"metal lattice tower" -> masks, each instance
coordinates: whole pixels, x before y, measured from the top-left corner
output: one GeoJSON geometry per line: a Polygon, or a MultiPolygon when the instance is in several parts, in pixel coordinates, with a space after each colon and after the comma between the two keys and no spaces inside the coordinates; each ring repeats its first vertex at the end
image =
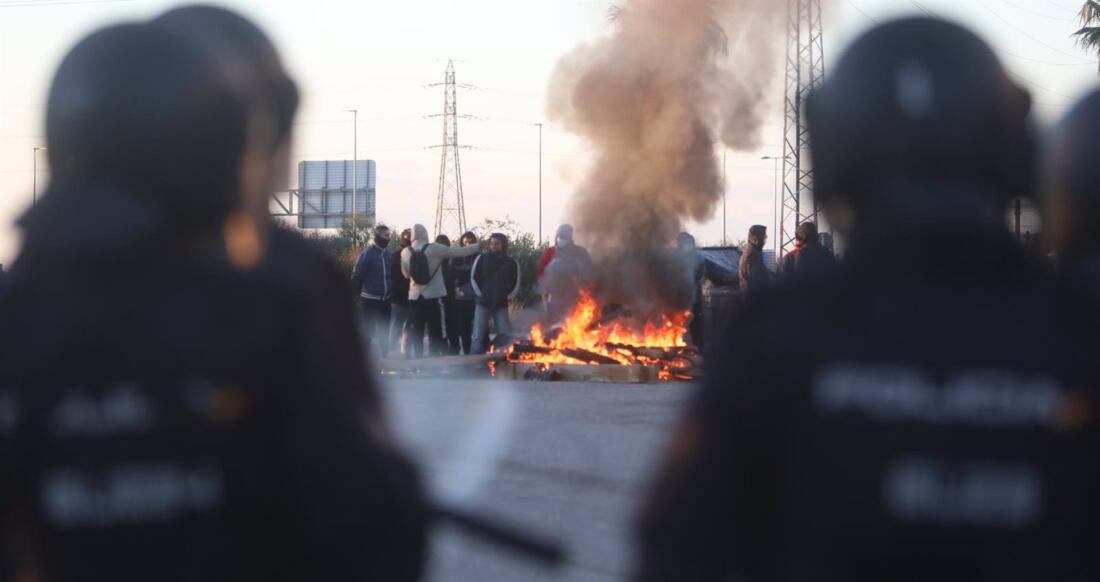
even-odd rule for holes
{"type": "Polygon", "coordinates": [[[818,220],[818,208],[813,195],[813,173],[808,152],[808,130],[804,116],[804,106],[808,93],[824,81],[824,60],[822,36],[821,0],[788,0],[788,30],[785,95],[783,174],[783,190],[779,231],[780,257],[793,248],[796,227],[800,222],[818,220]]]}
{"type": "Polygon", "coordinates": [[[450,234],[454,240],[467,231],[464,202],[458,140],[457,86],[453,61],[449,61],[445,72],[444,91],[443,131],[443,144],[437,147],[442,150],[435,225],[435,234],[450,234]]]}

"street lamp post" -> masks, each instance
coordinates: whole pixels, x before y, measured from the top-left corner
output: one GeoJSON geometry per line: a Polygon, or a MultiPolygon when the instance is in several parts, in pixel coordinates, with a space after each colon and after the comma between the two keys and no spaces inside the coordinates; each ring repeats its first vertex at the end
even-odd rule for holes
{"type": "Polygon", "coordinates": [[[32,205],[36,204],[37,200],[37,157],[38,151],[49,149],[45,146],[37,146],[33,148],[32,183],[32,205]]]}
{"type": "Polygon", "coordinates": [[[538,127],[539,135],[539,160],[538,167],[539,185],[538,208],[538,238],[540,245],[543,241],[543,216],[542,212],[543,206],[543,187],[542,174],[543,152],[543,141],[542,136],[543,122],[530,124],[538,127]]]}
{"type": "Polygon", "coordinates": [[[358,233],[358,227],[356,218],[357,178],[357,140],[358,128],[357,119],[358,109],[348,109],[344,111],[353,113],[353,166],[352,170],[353,178],[351,202],[351,215],[353,243],[357,243],[358,233]]]}
{"type": "Polygon", "coordinates": [[[789,156],[763,156],[761,160],[772,160],[774,168],[773,179],[773,246],[777,262],[779,258],[779,246],[781,243],[780,239],[778,222],[779,218],[779,170],[778,165],[781,160],[789,159],[789,156]]]}

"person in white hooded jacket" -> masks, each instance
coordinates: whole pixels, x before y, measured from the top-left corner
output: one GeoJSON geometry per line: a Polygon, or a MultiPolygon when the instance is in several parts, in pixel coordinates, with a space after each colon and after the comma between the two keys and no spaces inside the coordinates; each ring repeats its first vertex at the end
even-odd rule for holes
{"type": "Polygon", "coordinates": [[[450,247],[430,242],[429,234],[425,226],[416,223],[413,230],[413,244],[401,252],[401,267],[403,275],[410,280],[409,303],[411,309],[410,350],[410,357],[417,357],[424,354],[423,338],[426,326],[428,331],[430,347],[428,355],[439,355],[443,348],[443,334],[442,330],[443,314],[442,300],[447,294],[442,271],[442,264],[445,259],[467,257],[478,253],[487,244],[483,240],[477,245],[461,247],[450,247]],[[412,265],[414,254],[422,252],[426,258],[430,278],[427,284],[418,283],[413,276],[412,265]]]}

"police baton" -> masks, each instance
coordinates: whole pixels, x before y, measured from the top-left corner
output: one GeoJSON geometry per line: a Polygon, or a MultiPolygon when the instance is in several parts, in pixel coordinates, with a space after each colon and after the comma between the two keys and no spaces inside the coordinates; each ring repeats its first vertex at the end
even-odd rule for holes
{"type": "Polygon", "coordinates": [[[562,544],[556,540],[547,539],[521,530],[517,527],[503,523],[497,519],[477,514],[442,503],[434,502],[429,509],[431,517],[441,523],[446,523],[457,527],[466,533],[481,540],[509,550],[539,562],[548,567],[559,567],[565,562],[566,552],[562,544]]]}

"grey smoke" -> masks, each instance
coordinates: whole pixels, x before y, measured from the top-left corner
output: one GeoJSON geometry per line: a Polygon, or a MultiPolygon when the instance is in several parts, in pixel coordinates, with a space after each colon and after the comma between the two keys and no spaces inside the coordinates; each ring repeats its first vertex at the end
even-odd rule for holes
{"type": "Polygon", "coordinates": [[[779,0],[628,0],[613,11],[610,36],[580,47],[560,60],[550,83],[549,117],[586,140],[596,155],[588,174],[571,200],[569,212],[577,228],[577,237],[587,244],[597,263],[597,285],[604,301],[627,303],[642,311],[690,304],[691,281],[669,249],[686,220],[704,221],[710,219],[721,199],[721,171],[717,144],[721,142],[733,149],[747,150],[756,146],[769,109],[767,100],[782,45],[786,3],[779,0]]]}

